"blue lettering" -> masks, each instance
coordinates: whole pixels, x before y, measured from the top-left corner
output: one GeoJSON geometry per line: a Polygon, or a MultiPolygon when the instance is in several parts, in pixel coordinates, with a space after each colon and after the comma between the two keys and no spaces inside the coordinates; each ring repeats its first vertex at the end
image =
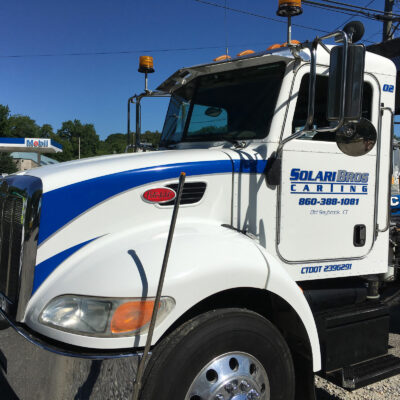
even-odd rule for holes
{"type": "Polygon", "coordinates": [[[299,177],[300,180],[307,180],[308,178],[308,171],[301,171],[299,177]]]}
{"type": "Polygon", "coordinates": [[[300,169],[296,168],[295,168],[291,170],[291,173],[290,180],[298,180],[299,174],[300,169]]]}
{"type": "Polygon", "coordinates": [[[346,176],[346,171],[342,170],[339,170],[337,174],[338,175],[337,178],[337,182],[345,182],[346,176]]]}
{"type": "Polygon", "coordinates": [[[390,85],[386,84],[383,87],[383,91],[393,93],[394,91],[394,85],[390,85]]]}

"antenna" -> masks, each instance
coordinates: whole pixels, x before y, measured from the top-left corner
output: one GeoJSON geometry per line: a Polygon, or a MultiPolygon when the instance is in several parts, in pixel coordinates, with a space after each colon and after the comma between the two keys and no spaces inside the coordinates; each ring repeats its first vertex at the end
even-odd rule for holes
{"type": "Polygon", "coordinates": [[[225,0],[224,13],[224,17],[225,35],[225,40],[226,52],[226,56],[229,57],[228,50],[228,39],[227,22],[227,0],[225,0]]]}
{"type": "Polygon", "coordinates": [[[279,6],[277,12],[277,16],[288,17],[287,34],[287,41],[289,47],[292,43],[292,26],[291,17],[299,15],[303,13],[302,9],[301,0],[279,0],[279,6]]]}

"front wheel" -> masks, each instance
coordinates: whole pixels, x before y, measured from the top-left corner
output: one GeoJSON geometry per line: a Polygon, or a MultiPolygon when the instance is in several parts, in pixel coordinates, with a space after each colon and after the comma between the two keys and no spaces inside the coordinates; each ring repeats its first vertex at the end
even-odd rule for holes
{"type": "Polygon", "coordinates": [[[294,399],[295,378],[292,360],[289,348],[280,333],[268,320],[253,312],[241,309],[223,309],[205,313],[187,322],[173,332],[156,347],[147,367],[141,400],[289,400],[294,399]]]}

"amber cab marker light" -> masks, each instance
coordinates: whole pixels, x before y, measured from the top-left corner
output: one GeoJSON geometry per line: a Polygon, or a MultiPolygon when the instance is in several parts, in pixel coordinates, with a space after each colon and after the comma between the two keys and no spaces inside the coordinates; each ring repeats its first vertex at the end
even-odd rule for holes
{"type": "Polygon", "coordinates": [[[139,65],[138,72],[145,73],[151,73],[155,72],[153,62],[153,57],[149,56],[140,56],[139,61],[139,65]]]}
{"type": "Polygon", "coordinates": [[[133,301],[125,303],[119,306],[115,311],[111,321],[111,332],[115,334],[124,333],[138,330],[150,322],[154,306],[154,300],[146,300],[140,301],[133,301]]]}
{"type": "Polygon", "coordinates": [[[255,52],[255,51],[248,49],[250,50],[245,50],[237,54],[237,57],[239,57],[247,55],[254,54],[255,52]]]}
{"type": "Polygon", "coordinates": [[[274,44],[270,46],[269,46],[267,50],[267,51],[277,49],[282,47],[282,45],[280,44],[274,44]]]}
{"type": "Polygon", "coordinates": [[[215,62],[220,61],[229,60],[232,58],[228,55],[224,54],[225,55],[222,55],[214,59],[213,61],[217,61],[215,62]]]}
{"type": "MultiPolygon", "coordinates": [[[[291,40],[291,45],[299,45],[300,43],[299,41],[295,40],[291,40]]],[[[287,47],[288,43],[286,42],[280,47],[287,47]]]]}
{"type": "Polygon", "coordinates": [[[279,4],[278,8],[277,13],[278,16],[287,17],[291,17],[296,16],[302,14],[303,10],[302,9],[301,0],[279,0],[279,4]]]}

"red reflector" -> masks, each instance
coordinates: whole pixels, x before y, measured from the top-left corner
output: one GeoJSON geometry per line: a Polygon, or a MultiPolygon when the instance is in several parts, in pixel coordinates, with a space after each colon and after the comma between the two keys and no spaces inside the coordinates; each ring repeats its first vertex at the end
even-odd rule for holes
{"type": "Polygon", "coordinates": [[[162,188],[158,188],[150,189],[143,193],[143,199],[149,202],[157,203],[161,203],[173,200],[176,196],[176,192],[169,188],[164,188],[166,187],[162,188]]]}

